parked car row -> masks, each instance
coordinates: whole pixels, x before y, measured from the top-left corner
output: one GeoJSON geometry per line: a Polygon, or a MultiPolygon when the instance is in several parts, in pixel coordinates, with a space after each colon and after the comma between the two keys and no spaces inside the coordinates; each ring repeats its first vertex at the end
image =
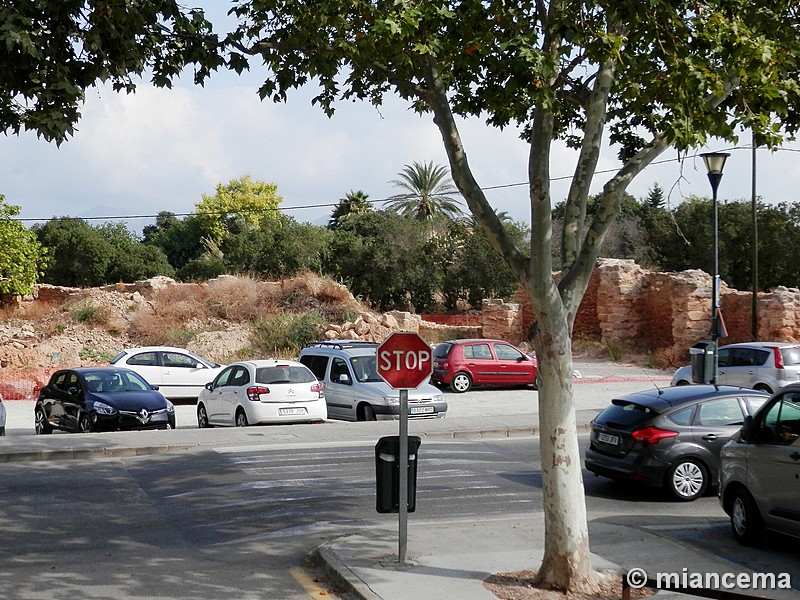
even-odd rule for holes
{"type": "Polygon", "coordinates": [[[800,537],[800,383],[787,383],[783,374],[775,378],[776,363],[782,370],[794,350],[793,345],[778,346],[767,343],[769,355],[761,364],[772,362],[772,380],[762,376],[759,381],[770,380],[778,391],[771,394],[762,389],[721,385],[689,385],[673,380],[676,385],[662,389],[652,389],[616,398],[591,423],[590,441],[585,451],[585,466],[590,472],[616,480],[639,482],[664,488],[674,500],[691,501],[716,488],[723,509],[729,516],[734,537],[743,544],[757,544],[765,532],[771,531],[800,537]]]}
{"type": "MultiPolygon", "coordinates": [[[[56,372],[39,394],[34,413],[36,433],[44,434],[56,429],[77,432],[117,429],[171,428],[175,426],[173,400],[196,399],[198,427],[204,428],[218,426],[241,426],[272,423],[319,423],[331,418],[350,421],[367,421],[399,418],[400,404],[398,391],[391,388],[378,374],[376,364],[378,343],[349,340],[315,342],[302,350],[297,361],[279,359],[242,361],[227,365],[220,365],[180,348],[156,346],[126,349],[111,360],[109,367],[67,369],[56,372]],[[122,380],[115,388],[105,380],[122,380]]],[[[537,360],[505,341],[488,339],[444,341],[433,350],[434,369],[431,380],[439,386],[449,386],[452,391],[462,393],[476,386],[538,386],[537,360]]],[[[426,381],[408,394],[408,415],[410,419],[445,418],[448,407],[441,390],[426,381]]]]}

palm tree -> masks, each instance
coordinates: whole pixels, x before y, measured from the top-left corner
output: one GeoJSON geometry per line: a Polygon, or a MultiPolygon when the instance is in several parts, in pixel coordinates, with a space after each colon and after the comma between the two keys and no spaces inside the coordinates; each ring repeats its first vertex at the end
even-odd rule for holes
{"type": "Polygon", "coordinates": [[[372,207],[368,199],[368,195],[361,191],[355,191],[351,190],[345,197],[341,199],[332,212],[328,225],[329,230],[338,228],[341,224],[342,219],[351,214],[361,214],[370,211],[372,207]]]}
{"type": "Polygon", "coordinates": [[[422,221],[428,221],[440,217],[451,219],[456,219],[464,214],[457,199],[451,195],[458,192],[451,182],[445,180],[447,173],[445,168],[432,162],[421,164],[414,161],[413,165],[406,165],[399,175],[400,179],[389,181],[395,186],[407,191],[391,197],[384,204],[385,208],[400,215],[422,221]]]}

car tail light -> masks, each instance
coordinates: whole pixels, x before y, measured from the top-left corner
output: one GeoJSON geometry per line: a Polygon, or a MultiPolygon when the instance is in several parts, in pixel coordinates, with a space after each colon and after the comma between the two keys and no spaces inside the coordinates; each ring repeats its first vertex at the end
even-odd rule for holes
{"type": "Polygon", "coordinates": [[[260,396],[263,394],[269,394],[270,392],[269,388],[261,386],[252,386],[247,389],[247,395],[248,399],[255,402],[260,401],[260,396]]]}
{"type": "Polygon", "coordinates": [[[777,347],[767,347],[772,350],[774,357],[775,368],[780,369],[784,369],[784,363],[782,354],[781,350],[777,347]]]}
{"type": "Polygon", "coordinates": [[[679,432],[661,429],[656,427],[651,426],[643,429],[637,430],[631,433],[634,441],[645,444],[656,444],[662,439],[678,436],[679,432]]]}
{"type": "Polygon", "coordinates": [[[317,392],[319,398],[323,398],[324,397],[322,384],[318,382],[318,383],[312,385],[311,387],[311,391],[313,392],[317,392]]]}

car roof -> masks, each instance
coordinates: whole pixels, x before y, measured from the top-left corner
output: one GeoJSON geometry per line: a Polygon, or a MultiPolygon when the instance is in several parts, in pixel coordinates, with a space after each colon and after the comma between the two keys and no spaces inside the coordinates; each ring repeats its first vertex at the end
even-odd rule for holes
{"type": "Polygon", "coordinates": [[[494,342],[505,343],[511,345],[511,343],[504,340],[491,338],[465,338],[463,339],[458,339],[448,340],[441,343],[458,344],[468,343],[483,342],[494,342]]]}
{"type": "Polygon", "coordinates": [[[719,349],[725,348],[748,347],[776,347],[780,348],[795,347],[799,347],[800,343],[792,342],[780,342],[758,341],[754,341],[750,342],[741,342],[723,345],[719,349]]]}
{"type": "Polygon", "coordinates": [[[615,398],[612,402],[633,403],[651,408],[660,411],[666,410],[672,407],[712,398],[746,394],[750,396],[754,395],[768,397],[768,393],[748,388],[721,385],[717,386],[709,384],[701,385],[668,386],[659,388],[655,387],[615,398]]]}
{"type": "Polygon", "coordinates": [[[375,354],[379,344],[375,342],[371,342],[359,340],[332,340],[328,341],[321,341],[310,344],[301,350],[301,354],[306,354],[310,352],[316,352],[320,351],[329,353],[340,352],[350,355],[371,355],[375,354]]]}
{"type": "Polygon", "coordinates": [[[237,365],[246,366],[251,366],[255,368],[282,366],[302,367],[303,369],[307,369],[307,367],[301,363],[297,361],[286,359],[256,359],[254,360],[250,360],[236,361],[227,365],[228,367],[237,365]]]}
{"type": "Polygon", "coordinates": [[[128,368],[119,366],[99,365],[97,366],[89,366],[69,367],[61,368],[53,374],[68,371],[72,371],[81,374],[85,374],[91,372],[103,371],[114,372],[124,372],[135,373],[134,371],[128,368]]]}
{"type": "Polygon", "coordinates": [[[196,354],[184,348],[175,347],[167,346],[141,346],[137,347],[134,347],[122,349],[125,353],[154,351],[169,352],[179,352],[189,354],[193,356],[197,356],[196,354]]]}

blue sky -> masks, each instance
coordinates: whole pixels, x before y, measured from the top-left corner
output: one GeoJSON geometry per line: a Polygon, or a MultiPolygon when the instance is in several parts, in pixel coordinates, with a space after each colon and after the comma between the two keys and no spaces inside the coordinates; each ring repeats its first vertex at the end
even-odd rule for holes
{"type": "MultiPolygon", "coordinates": [[[[59,148],[28,133],[0,138],[0,191],[8,203],[22,206],[22,218],[46,220],[55,216],[107,217],[152,216],[165,209],[178,214],[190,213],[203,194],[213,194],[216,185],[247,174],[256,179],[276,183],[283,200],[281,208],[300,221],[325,224],[335,203],[351,190],[363,190],[373,200],[386,198],[397,192],[390,183],[404,166],[418,160],[447,164],[441,140],[430,116],[417,116],[398,100],[389,98],[380,110],[367,103],[342,102],[331,120],[310,103],[313,89],[291,93],[286,104],[259,101],[256,90],[264,78],[255,71],[240,77],[227,73],[217,75],[203,87],[193,86],[188,75],[171,90],[156,90],[143,81],[135,95],[118,95],[108,88],[90,89],[75,136],[59,148]]],[[[460,123],[468,158],[479,183],[486,189],[493,206],[524,222],[530,221],[526,186],[527,171],[527,147],[512,128],[499,132],[476,119],[460,123]]],[[[672,150],[635,180],[628,192],[640,198],[657,182],[675,204],[692,195],[711,196],[702,160],[690,158],[680,162],[672,150]]],[[[800,178],[800,144],[789,144],[784,152],[758,151],[757,193],[770,203],[797,201],[800,178]]],[[[751,154],[748,137],[732,152],[719,191],[720,201],[751,198],[751,154]]],[[[551,164],[554,202],[564,199],[574,164],[574,153],[556,144],[551,164]]],[[[607,149],[598,167],[601,172],[619,167],[613,149],[607,149]]],[[[126,219],[131,230],[138,230],[153,219],[126,219]]],[[[608,176],[599,173],[593,189],[598,192],[608,176]]],[[[722,142],[698,151],[731,149],[722,142]]]]}

